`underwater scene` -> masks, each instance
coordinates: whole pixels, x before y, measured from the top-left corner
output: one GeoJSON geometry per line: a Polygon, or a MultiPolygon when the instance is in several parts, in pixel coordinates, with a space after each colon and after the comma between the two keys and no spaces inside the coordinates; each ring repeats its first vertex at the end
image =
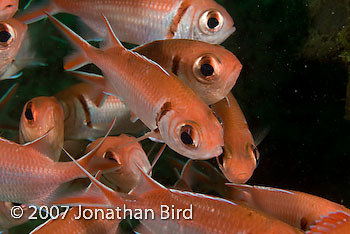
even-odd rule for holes
{"type": "Polygon", "coordinates": [[[350,234],[350,172],[348,165],[350,152],[350,0],[65,0],[0,0],[0,232],[9,233],[297,233],[350,234]]]}

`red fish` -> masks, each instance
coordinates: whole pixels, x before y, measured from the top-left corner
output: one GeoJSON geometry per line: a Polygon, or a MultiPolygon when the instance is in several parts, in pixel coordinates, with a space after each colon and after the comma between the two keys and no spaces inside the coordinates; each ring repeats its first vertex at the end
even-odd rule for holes
{"type": "Polygon", "coordinates": [[[47,132],[50,131],[44,139],[42,143],[47,146],[47,154],[52,160],[57,161],[59,160],[61,154],[64,141],[64,115],[62,107],[55,97],[36,97],[27,102],[23,110],[20,122],[19,135],[20,143],[22,144],[33,141],[39,138],[47,132]]]}
{"type": "Polygon", "coordinates": [[[223,157],[223,165],[219,165],[220,169],[228,180],[234,183],[245,183],[252,175],[257,165],[257,162],[259,158],[259,153],[256,146],[255,146],[253,138],[244,115],[233,95],[229,93],[226,98],[213,105],[212,108],[222,121],[224,130],[224,141],[225,143],[223,157]]]}
{"type": "Polygon", "coordinates": [[[121,41],[127,42],[139,45],[156,40],[178,38],[191,39],[205,41],[210,43],[219,44],[234,32],[233,20],[224,8],[212,0],[112,0],[51,0],[49,4],[40,8],[37,10],[19,17],[20,20],[27,23],[35,21],[45,17],[44,11],[53,14],[60,12],[70,13],[78,16],[90,27],[100,35],[104,36],[108,34],[100,14],[104,14],[109,19],[116,34],[121,41]]]}
{"type": "Polygon", "coordinates": [[[85,41],[68,28],[52,17],[49,16],[58,28],[62,30],[71,41],[83,51],[87,59],[95,64],[104,72],[106,83],[105,87],[115,94],[121,97],[128,106],[135,116],[141,119],[144,124],[153,131],[159,132],[162,140],[171,148],[180,154],[190,158],[203,159],[207,159],[220,155],[222,151],[223,141],[223,134],[221,125],[215,117],[209,107],[188,87],[175,76],[168,73],[157,64],[136,53],[125,49],[115,36],[106,19],[105,19],[110,31],[110,41],[114,46],[104,50],[100,50],[92,46],[85,41]]]}

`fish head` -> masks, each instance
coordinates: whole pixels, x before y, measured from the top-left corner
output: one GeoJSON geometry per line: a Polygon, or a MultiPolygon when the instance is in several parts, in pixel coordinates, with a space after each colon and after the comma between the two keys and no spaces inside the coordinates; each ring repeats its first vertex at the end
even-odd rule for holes
{"type": "Polygon", "coordinates": [[[191,22],[190,27],[190,33],[189,38],[196,40],[204,41],[213,44],[219,44],[226,40],[236,29],[235,29],[233,20],[224,7],[223,7],[214,1],[210,0],[203,1],[199,0],[193,0],[191,5],[184,15],[182,20],[180,22],[180,32],[182,27],[185,33],[185,28],[188,28],[188,22],[191,22]]]}
{"type": "Polygon", "coordinates": [[[236,137],[225,138],[225,145],[223,153],[219,158],[220,163],[219,166],[225,176],[230,182],[235,183],[244,183],[248,181],[252,175],[257,165],[260,156],[257,148],[254,143],[250,133],[250,131],[246,138],[244,135],[240,134],[240,137],[236,137]]]}
{"type": "Polygon", "coordinates": [[[180,113],[173,110],[168,111],[162,116],[158,122],[158,126],[162,139],[166,142],[168,146],[178,153],[186,157],[193,159],[199,159],[203,160],[215,157],[222,153],[223,139],[223,130],[220,124],[208,107],[204,105],[205,108],[199,108],[195,106],[186,109],[184,108],[180,113]]]}
{"type": "Polygon", "coordinates": [[[49,135],[45,138],[48,142],[46,143],[51,146],[53,152],[50,152],[50,155],[55,155],[54,160],[57,161],[62,149],[64,140],[64,115],[62,107],[55,97],[36,97],[27,102],[25,105],[21,116],[19,132],[20,143],[30,142],[35,140],[39,138],[49,131],[49,135]]]}
{"type": "Polygon", "coordinates": [[[190,88],[194,90],[206,104],[213,104],[223,99],[228,94],[235,84],[242,68],[240,61],[229,51],[218,45],[200,44],[195,48],[189,49],[187,54],[182,57],[180,61],[179,72],[183,73],[183,76],[186,77],[186,82],[190,88]],[[182,68],[185,71],[181,71],[182,68]]]}
{"type": "MultiPolygon", "coordinates": [[[[137,186],[141,178],[141,173],[137,167],[137,165],[146,172],[151,168],[148,158],[139,142],[135,142],[137,138],[123,134],[117,137],[108,137],[105,141],[97,151],[95,156],[108,159],[114,162],[117,166],[115,170],[103,174],[104,178],[110,183],[117,187],[118,187],[119,191],[128,192],[132,189],[137,186]]],[[[96,140],[88,146],[87,151],[94,148],[99,142],[103,138],[99,138],[101,139],[96,140]]]]}
{"type": "Polygon", "coordinates": [[[19,1],[17,0],[1,0],[0,5],[0,20],[4,20],[12,18],[12,16],[16,13],[18,9],[19,1]]]}
{"type": "Polygon", "coordinates": [[[10,20],[0,21],[0,59],[1,57],[0,64],[0,73],[2,73],[2,68],[6,66],[13,61],[19,50],[25,37],[25,36],[27,29],[27,25],[24,24],[14,19],[8,19],[10,20]]]}

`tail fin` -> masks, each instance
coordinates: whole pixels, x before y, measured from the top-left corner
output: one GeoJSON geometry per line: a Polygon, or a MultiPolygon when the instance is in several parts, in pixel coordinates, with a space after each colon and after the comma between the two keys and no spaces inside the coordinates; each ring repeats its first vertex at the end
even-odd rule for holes
{"type": "Polygon", "coordinates": [[[56,5],[55,5],[54,1],[50,0],[50,2],[48,3],[40,4],[36,6],[34,6],[32,10],[29,10],[29,12],[23,13],[16,17],[16,19],[17,19],[23,23],[28,24],[36,22],[42,19],[47,17],[45,12],[49,13],[50,14],[55,14],[59,12],[56,5]]]}
{"type": "Polygon", "coordinates": [[[350,232],[350,215],[346,213],[341,211],[336,211],[338,212],[331,213],[327,216],[324,217],[320,220],[316,222],[316,225],[311,226],[310,230],[305,233],[308,234],[349,234],[350,232]]]}

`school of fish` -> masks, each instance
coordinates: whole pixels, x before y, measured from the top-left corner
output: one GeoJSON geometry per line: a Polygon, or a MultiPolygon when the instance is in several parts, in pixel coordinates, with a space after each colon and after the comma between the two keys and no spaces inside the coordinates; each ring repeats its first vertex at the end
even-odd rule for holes
{"type": "MultiPolygon", "coordinates": [[[[234,21],[226,10],[214,0],[63,0],[31,1],[29,6],[16,15],[19,5],[18,0],[0,0],[0,80],[20,78],[21,70],[35,60],[33,56],[28,56],[30,49],[30,38],[26,35],[32,24],[46,17],[77,50],[64,60],[64,70],[82,81],[51,96],[34,97],[25,104],[19,121],[18,134],[13,140],[0,137],[0,232],[29,221],[33,212],[31,208],[45,206],[51,208],[57,206],[68,207],[65,211],[59,210],[56,218],[48,219],[30,233],[124,233],[123,223],[127,224],[131,233],[201,233],[272,234],[283,233],[340,234],[350,233],[350,210],[344,206],[316,196],[302,192],[244,184],[249,180],[258,164],[260,155],[241,108],[231,91],[237,80],[242,69],[239,59],[230,51],[219,45],[235,32],[234,21]],[[189,159],[186,163],[170,157],[168,163],[178,172],[178,181],[171,187],[165,187],[152,178],[152,171],[166,146],[178,154],[189,159]],[[82,22],[84,34],[80,36],[52,15],[62,12],[77,16],[82,22]],[[146,154],[140,142],[147,138],[164,145],[151,164],[149,159],[152,149],[146,154]],[[20,219],[11,217],[13,208],[22,208],[23,213],[20,219]],[[100,212],[91,219],[76,217],[88,212],[100,212]],[[89,71],[87,64],[92,64],[101,70],[99,74],[89,71]],[[127,49],[121,42],[137,45],[132,49],[127,49]],[[88,40],[99,41],[99,49],[91,44],[88,40]],[[217,165],[204,161],[216,157],[217,165]],[[138,219],[138,224],[131,224],[127,220],[138,219]],[[217,196],[206,195],[213,191],[217,196]]],[[[0,112],[15,94],[18,85],[14,84],[0,99],[0,112]]],[[[0,129],[9,127],[0,121],[0,129]]]]}

